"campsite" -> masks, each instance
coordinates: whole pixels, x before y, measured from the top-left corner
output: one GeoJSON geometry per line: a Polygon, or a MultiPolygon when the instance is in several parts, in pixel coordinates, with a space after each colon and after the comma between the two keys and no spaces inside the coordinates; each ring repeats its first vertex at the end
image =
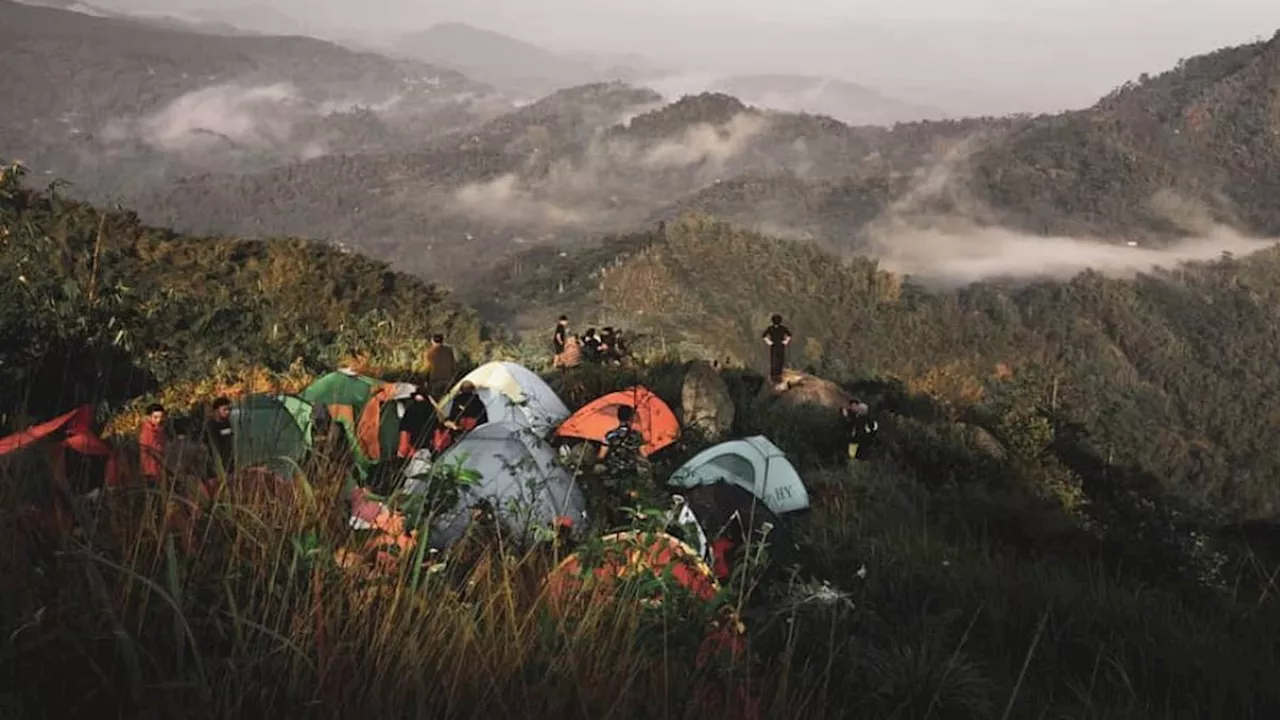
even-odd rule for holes
{"type": "MultiPolygon", "coordinates": [[[[638,383],[635,370],[552,371],[547,378],[515,362],[489,361],[469,369],[436,404],[437,420],[446,417],[465,383],[474,385],[488,421],[463,432],[441,452],[425,446],[398,453],[400,419],[422,390],[411,382],[381,380],[348,367],[321,375],[296,392],[251,392],[230,399],[234,473],[221,472],[197,433],[184,428],[164,448],[164,478],[157,487],[139,482],[132,453],[147,452],[127,436],[102,439],[89,404],[0,440],[0,462],[50,462],[54,492],[25,506],[45,533],[105,533],[126,514],[159,512],[158,549],[168,563],[199,562],[219,544],[217,528],[237,512],[253,512],[259,522],[295,525],[295,542],[318,542],[317,525],[335,545],[323,561],[308,550],[308,564],[335,568],[365,596],[387,586],[413,589],[424,598],[466,597],[484,571],[478,556],[523,576],[515,585],[533,596],[534,607],[572,636],[574,626],[594,619],[602,607],[623,604],[665,626],[662,641],[686,645],[694,652],[691,670],[708,678],[700,693],[715,689],[748,716],[761,716],[746,663],[749,635],[743,614],[768,611],[766,594],[794,584],[799,568],[791,529],[809,510],[809,491],[786,453],[762,434],[733,438],[730,425],[685,427],[679,419],[715,416],[706,398],[732,403],[726,381],[704,361],[674,367],[677,379],[658,392],[638,383]],[[613,496],[602,486],[598,454],[619,422],[619,406],[631,409],[649,493],[613,496]],[[551,383],[577,398],[587,393],[583,381],[619,386],[570,407],[551,383]],[[727,684],[710,679],[735,666],[743,674],[727,684]],[[89,469],[83,458],[102,460],[89,469]]],[[[116,538],[136,548],[137,538],[116,538]]]]}

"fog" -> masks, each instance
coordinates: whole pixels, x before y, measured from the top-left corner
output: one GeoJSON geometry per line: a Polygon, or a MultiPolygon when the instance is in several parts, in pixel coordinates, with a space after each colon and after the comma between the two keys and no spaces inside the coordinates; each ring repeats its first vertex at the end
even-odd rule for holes
{"type": "Polygon", "coordinates": [[[294,84],[283,82],[261,85],[230,83],[213,84],[178,97],[157,110],[138,117],[114,118],[103,127],[102,137],[109,143],[140,142],[155,150],[180,154],[216,152],[231,148],[249,151],[267,151],[304,160],[321,156],[330,152],[324,135],[302,125],[314,120],[360,107],[376,113],[393,111],[401,101],[399,95],[368,99],[355,97],[318,101],[307,99],[294,84]]]}
{"type": "MultiPolygon", "coordinates": [[[[723,124],[695,123],[676,136],[644,140],[606,134],[604,130],[624,123],[653,106],[640,106],[601,125],[579,154],[557,160],[542,172],[530,167],[527,179],[518,173],[507,173],[487,182],[466,184],[452,195],[458,210],[474,218],[498,223],[529,223],[545,229],[567,226],[612,225],[630,210],[643,211],[713,182],[723,166],[744,151],[769,125],[766,117],[743,112],[723,124]]],[[[537,164],[536,152],[530,164],[537,164]]]]}
{"type": "Polygon", "coordinates": [[[1229,228],[1220,226],[1207,236],[1187,238],[1159,249],[1131,246],[1113,239],[1032,236],[997,227],[939,228],[914,228],[904,226],[883,236],[877,255],[883,268],[896,273],[907,274],[927,284],[942,286],[958,286],[989,279],[1067,279],[1089,269],[1110,277],[1125,278],[1159,267],[1169,269],[1186,262],[1215,260],[1226,253],[1241,257],[1272,247],[1280,240],[1248,238],[1229,228]]]}
{"type": "Polygon", "coordinates": [[[667,0],[632,3],[579,0],[542,0],[536,4],[509,0],[369,0],[355,5],[334,0],[101,0],[97,5],[173,13],[193,13],[277,32],[292,26],[296,32],[373,44],[441,22],[465,22],[563,53],[638,54],[667,69],[721,75],[739,73],[798,73],[836,78],[868,86],[897,99],[938,107],[954,114],[994,114],[1049,111],[1086,106],[1116,86],[1144,72],[1156,72],[1172,66],[1178,59],[1273,33],[1280,24],[1280,6],[1270,0],[1222,0],[1211,5],[1162,0],[1005,0],[912,0],[887,6],[865,0],[700,0],[695,4],[667,0]]]}
{"type": "Polygon", "coordinates": [[[1273,247],[1280,239],[1247,237],[1236,230],[1213,221],[1207,207],[1164,189],[1149,199],[1148,207],[1186,234],[1175,242],[1157,247],[1144,247],[1137,241],[1122,237],[1074,237],[1031,235],[981,221],[993,214],[973,200],[962,178],[964,164],[982,145],[977,138],[959,145],[940,162],[919,172],[916,184],[870,225],[869,250],[886,270],[911,276],[916,280],[935,287],[955,287],[985,280],[1066,280],[1088,269],[1113,278],[1128,278],[1158,268],[1170,269],[1184,263],[1219,259],[1225,252],[1240,258],[1273,247]],[[941,215],[929,211],[931,202],[943,198],[955,211],[941,215]]]}

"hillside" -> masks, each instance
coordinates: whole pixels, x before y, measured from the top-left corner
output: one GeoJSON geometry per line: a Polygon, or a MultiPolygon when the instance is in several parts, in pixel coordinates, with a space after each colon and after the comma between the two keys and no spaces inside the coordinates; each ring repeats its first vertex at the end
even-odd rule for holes
{"type": "Polygon", "coordinates": [[[973,156],[967,181],[977,200],[998,209],[1002,222],[1037,233],[1157,236],[1181,232],[1201,232],[1209,222],[1227,223],[1267,237],[1280,233],[1280,213],[1273,202],[1280,150],[1280,104],[1276,91],[1280,84],[1280,35],[1270,40],[1221,50],[1186,60],[1168,72],[1124,85],[1087,110],[1044,119],[973,156]]]}
{"type": "Polygon", "coordinates": [[[20,158],[43,174],[71,179],[85,197],[125,198],[178,174],[214,170],[260,169],[301,158],[346,151],[362,152],[400,148],[445,130],[488,116],[481,94],[486,88],[451,71],[346,49],[324,41],[302,37],[229,36],[161,27],[142,19],[92,16],[66,10],[31,6],[0,0],[0,61],[7,70],[0,82],[0,156],[20,158]]]}
{"type": "MultiPolygon", "coordinates": [[[[749,664],[702,658],[699,641],[714,615],[655,574],[569,617],[541,592],[547,571],[570,547],[541,544],[526,555],[506,544],[459,544],[437,557],[363,553],[378,537],[351,531],[341,468],[316,449],[290,483],[241,474],[203,494],[199,477],[178,476],[162,491],[116,488],[94,499],[60,496],[33,452],[24,464],[0,459],[0,604],[7,717],[314,717],[317,712],[422,718],[510,716],[517,706],[539,717],[744,718],[749,703],[768,718],[1001,717],[1161,717],[1170,706],[1191,717],[1268,718],[1278,711],[1276,633],[1280,623],[1270,575],[1277,547],[1223,524],[1221,515],[1274,518],[1275,325],[1277,253],[1124,282],[1083,275],[1070,283],[927,294],[864,261],[846,266],[806,245],[754,236],[692,219],[654,234],[610,239],[593,251],[604,285],[574,284],[555,301],[579,323],[602,322],[663,333],[671,353],[624,369],[586,368],[546,376],[570,407],[639,382],[677,408],[686,371],[676,354],[758,356],[759,323],[769,311],[782,311],[797,334],[793,355],[874,404],[881,427],[872,457],[846,465],[832,412],[760,398],[761,376],[739,368],[723,373],[735,411],[732,436],[766,435],[785,451],[812,495],[811,510],[779,521],[796,543],[796,574],[762,572],[771,555],[740,561],[713,601],[740,614],[749,664]]],[[[412,373],[426,333],[443,328],[459,346],[506,357],[518,349],[482,343],[475,317],[424,284],[369,260],[294,240],[191,239],[139,224],[137,218],[23,190],[15,167],[0,175],[0,270],[19,281],[0,286],[0,425],[51,417],[77,402],[105,399],[108,414],[162,397],[176,414],[247,385],[227,380],[262,366],[305,382],[351,355],[376,356],[388,372],[412,373]]],[[[654,465],[661,478],[707,444],[693,432],[654,465]]],[[[546,304],[545,281],[506,279],[516,302],[546,304]]],[[[629,528],[651,532],[662,508],[640,506],[629,528]]],[[[575,548],[587,559],[601,546],[595,524],[575,548]]],[[[581,258],[546,259],[591,271],[581,258]]]]}
{"type": "Polygon", "coordinates": [[[1274,318],[1280,311],[1280,251],[1147,274],[1126,281],[1087,272],[1066,282],[1007,286],[981,283],[956,292],[930,293],[862,258],[847,264],[807,244],[762,237],[691,215],[666,225],[665,231],[615,238],[595,253],[578,258],[528,254],[497,273],[483,286],[504,288],[505,316],[539,344],[558,313],[569,312],[577,327],[614,325],[650,338],[649,342],[715,357],[728,356],[759,370],[766,357],[758,338],[771,313],[781,312],[796,336],[790,355],[793,367],[809,367],[826,376],[897,377],[913,390],[926,391],[958,408],[999,398],[1016,384],[1086,431],[1097,452],[1150,477],[1188,502],[1228,510],[1246,517],[1272,517],[1280,506],[1280,467],[1272,450],[1277,438],[1272,418],[1280,418],[1280,378],[1268,368],[1280,340],[1274,318]]]}
{"type": "Polygon", "coordinates": [[[75,403],[102,400],[112,405],[157,386],[199,380],[223,366],[260,367],[281,373],[299,359],[312,368],[332,366],[351,356],[368,355],[393,336],[425,348],[425,336],[438,329],[448,332],[462,348],[479,346],[480,324],[474,313],[450,300],[442,290],[363,257],[294,238],[253,241],[222,237],[186,237],[143,225],[133,212],[100,210],[50,194],[19,190],[20,170],[8,166],[0,179],[0,267],[8,281],[0,290],[0,371],[4,379],[0,393],[0,423],[6,424],[18,407],[36,414],[54,414],[75,403]],[[375,329],[385,319],[395,319],[393,331],[375,329]]]}

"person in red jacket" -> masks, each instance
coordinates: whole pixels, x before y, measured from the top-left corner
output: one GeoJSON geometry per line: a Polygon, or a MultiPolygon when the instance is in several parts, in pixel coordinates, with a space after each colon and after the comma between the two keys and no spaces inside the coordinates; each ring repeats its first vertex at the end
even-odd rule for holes
{"type": "Polygon", "coordinates": [[[157,483],[162,476],[167,439],[163,424],[166,410],[159,403],[147,406],[146,415],[141,428],[139,438],[140,455],[139,466],[141,476],[149,483],[157,483]]]}

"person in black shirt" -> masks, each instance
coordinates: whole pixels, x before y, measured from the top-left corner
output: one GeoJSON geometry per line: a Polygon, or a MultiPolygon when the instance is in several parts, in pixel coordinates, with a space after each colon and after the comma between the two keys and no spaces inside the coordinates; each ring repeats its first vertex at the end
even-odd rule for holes
{"type": "Polygon", "coordinates": [[[786,357],[786,349],[792,338],[790,330],[782,323],[782,315],[774,314],[771,318],[771,324],[762,335],[763,341],[769,346],[770,362],[770,379],[775,386],[781,383],[786,357]]]}
{"type": "Polygon", "coordinates": [[[558,356],[564,352],[566,345],[569,321],[567,315],[561,315],[556,326],[553,337],[553,342],[554,354],[558,356]]]}
{"type": "Polygon", "coordinates": [[[469,381],[464,381],[460,387],[458,393],[454,396],[449,414],[441,427],[436,428],[433,434],[432,451],[437,455],[452,445],[460,435],[488,422],[489,420],[483,399],[477,394],[475,385],[469,381]]]}
{"type": "Polygon", "coordinates": [[[601,330],[599,337],[599,352],[601,361],[608,364],[615,364],[621,357],[617,355],[616,342],[617,338],[613,328],[608,325],[601,330]]]}
{"type": "Polygon", "coordinates": [[[211,413],[206,426],[207,441],[210,449],[211,475],[217,477],[220,469],[226,475],[231,475],[234,471],[234,434],[231,422],[231,401],[226,397],[218,397],[212,404],[211,413]]]}
{"type": "Polygon", "coordinates": [[[435,407],[422,390],[417,387],[406,406],[405,411],[399,422],[399,443],[397,455],[401,458],[408,458],[421,448],[426,447],[437,418],[435,407]]]}
{"type": "Polygon", "coordinates": [[[847,450],[848,460],[866,459],[871,442],[878,430],[878,422],[871,416],[868,405],[857,398],[852,398],[846,407],[841,409],[848,446],[847,450]]]}
{"type": "Polygon", "coordinates": [[[590,362],[595,362],[599,360],[601,351],[601,339],[597,334],[596,329],[593,327],[588,329],[585,335],[582,339],[582,348],[584,359],[590,362]]]}

